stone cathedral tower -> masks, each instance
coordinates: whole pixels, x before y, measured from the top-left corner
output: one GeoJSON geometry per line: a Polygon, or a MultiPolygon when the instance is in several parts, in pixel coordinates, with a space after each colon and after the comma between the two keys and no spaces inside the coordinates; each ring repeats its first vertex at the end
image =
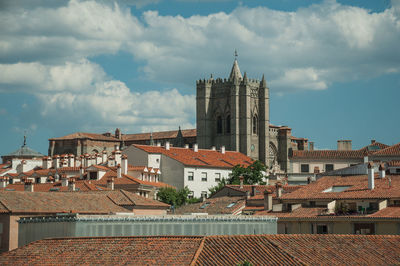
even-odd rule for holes
{"type": "Polygon", "coordinates": [[[200,80],[196,82],[197,92],[196,106],[197,122],[197,141],[200,148],[210,148],[214,145],[217,149],[224,145],[227,150],[238,151],[247,155],[252,158],[260,160],[269,166],[269,113],[269,89],[263,76],[261,81],[248,78],[246,73],[242,76],[238,63],[236,58],[235,58],[229,78],[225,79],[218,78],[216,79],[200,80]]]}

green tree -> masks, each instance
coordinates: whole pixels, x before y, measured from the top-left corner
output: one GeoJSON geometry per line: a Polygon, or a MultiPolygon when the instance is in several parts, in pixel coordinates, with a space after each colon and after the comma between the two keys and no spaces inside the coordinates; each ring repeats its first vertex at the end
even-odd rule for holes
{"type": "Polygon", "coordinates": [[[214,195],[217,192],[223,188],[227,183],[227,182],[223,177],[216,186],[209,188],[210,196],[214,195]]]}
{"type": "Polygon", "coordinates": [[[188,196],[190,192],[190,190],[186,187],[177,191],[175,188],[167,187],[162,187],[164,188],[160,188],[159,192],[157,194],[158,199],[163,202],[171,205],[177,207],[183,205],[188,202],[188,196]]]}
{"type": "Polygon", "coordinates": [[[255,184],[265,184],[265,182],[263,182],[263,170],[265,173],[266,169],[266,167],[261,161],[257,160],[247,167],[245,167],[241,165],[236,165],[232,170],[232,172],[228,181],[229,184],[240,184],[240,176],[244,176],[244,184],[254,185],[255,184]]]}

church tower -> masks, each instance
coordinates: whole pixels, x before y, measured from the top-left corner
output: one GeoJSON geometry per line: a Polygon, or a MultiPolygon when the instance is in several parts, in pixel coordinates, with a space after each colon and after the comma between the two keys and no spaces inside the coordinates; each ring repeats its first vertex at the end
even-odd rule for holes
{"type": "Polygon", "coordinates": [[[197,136],[197,141],[200,148],[210,148],[214,145],[217,149],[224,145],[227,150],[238,151],[247,155],[254,159],[258,159],[268,165],[269,145],[269,89],[263,76],[261,81],[247,78],[246,71],[242,77],[237,58],[235,58],[230,75],[228,79],[224,79],[218,78],[214,80],[212,76],[207,80],[203,79],[196,82],[197,96],[196,100],[197,136]]]}

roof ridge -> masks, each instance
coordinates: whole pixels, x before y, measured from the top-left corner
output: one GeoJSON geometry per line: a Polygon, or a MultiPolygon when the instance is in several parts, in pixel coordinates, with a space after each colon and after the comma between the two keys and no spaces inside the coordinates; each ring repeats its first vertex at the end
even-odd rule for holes
{"type": "Polygon", "coordinates": [[[120,191],[120,193],[121,193],[131,202],[135,205],[137,205],[137,203],[129,197],[130,196],[125,193],[128,192],[122,189],[118,191],[120,191]]]}
{"type": "Polygon", "coordinates": [[[204,243],[206,238],[207,238],[207,236],[203,236],[203,237],[197,250],[193,257],[192,261],[190,265],[192,266],[196,264],[197,260],[201,253],[204,247],[204,243]]]}
{"type": "Polygon", "coordinates": [[[293,259],[295,261],[299,261],[301,264],[306,265],[310,265],[304,262],[297,256],[292,255],[291,253],[287,251],[286,247],[282,246],[279,244],[274,242],[271,238],[266,235],[261,235],[261,237],[262,237],[268,241],[271,245],[275,247],[282,252],[283,252],[293,259]]]}
{"type": "Polygon", "coordinates": [[[0,203],[3,207],[4,205],[5,210],[6,208],[11,214],[11,210],[0,200],[0,203]]]}

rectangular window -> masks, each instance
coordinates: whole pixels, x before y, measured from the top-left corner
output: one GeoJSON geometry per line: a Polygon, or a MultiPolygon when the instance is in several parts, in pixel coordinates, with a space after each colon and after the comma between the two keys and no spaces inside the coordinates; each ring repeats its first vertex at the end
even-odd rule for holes
{"type": "Polygon", "coordinates": [[[400,168],[396,168],[396,173],[400,173],[400,168]]]}
{"type": "Polygon", "coordinates": [[[328,229],[327,225],[317,225],[317,234],[328,234],[328,229]]]}
{"type": "Polygon", "coordinates": [[[325,172],[333,171],[334,169],[334,165],[332,164],[326,164],[325,167],[325,172]]]}
{"type": "Polygon", "coordinates": [[[188,172],[188,181],[193,181],[194,179],[194,172],[188,172]]]}
{"type": "Polygon", "coordinates": [[[309,173],[309,165],[307,164],[301,164],[301,172],[304,173],[309,173]]]}
{"type": "Polygon", "coordinates": [[[354,234],[372,235],[375,234],[375,225],[372,223],[355,223],[354,226],[354,234]]]}
{"type": "Polygon", "coordinates": [[[194,197],[194,191],[190,191],[188,195],[188,198],[191,199],[194,197]]]}
{"type": "MultiPolygon", "coordinates": [[[[205,199],[207,198],[207,191],[202,191],[201,193],[201,197],[205,199]]],[[[210,204],[209,202],[208,205],[210,204]]]]}
{"type": "Polygon", "coordinates": [[[219,173],[215,173],[215,180],[216,182],[220,182],[221,180],[221,174],[219,173]]]}
{"type": "Polygon", "coordinates": [[[201,175],[201,181],[206,182],[207,180],[207,173],[206,172],[202,172],[201,175]]]}

